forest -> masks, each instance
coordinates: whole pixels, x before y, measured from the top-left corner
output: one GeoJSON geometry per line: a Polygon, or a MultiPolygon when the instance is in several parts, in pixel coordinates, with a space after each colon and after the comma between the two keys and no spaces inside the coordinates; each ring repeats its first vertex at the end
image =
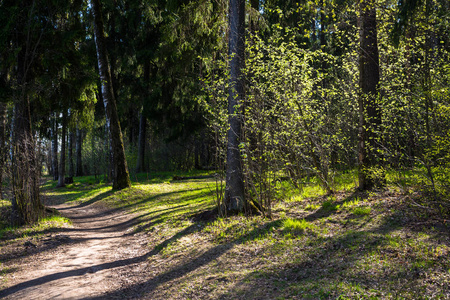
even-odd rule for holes
{"type": "Polygon", "coordinates": [[[0,165],[0,298],[42,299],[43,295],[60,299],[450,299],[450,232],[450,1],[444,0],[161,0],[0,0],[0,165]]]}

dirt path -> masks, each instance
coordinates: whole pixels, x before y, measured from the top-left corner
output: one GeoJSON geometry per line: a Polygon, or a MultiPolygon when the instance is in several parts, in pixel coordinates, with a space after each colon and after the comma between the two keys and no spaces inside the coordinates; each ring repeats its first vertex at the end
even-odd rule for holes
{"type": "Polygon", "coordinates": [[[0,298],[13,299],[75,299],[99,297],[112,291],[121,289],[134,283],[128,281],[126,274],[139,272],[141,268],[146,268],[146,253],[148,249],[143,235],[137,234],[132,234],[132,227],[136,219],[135,215],[110,210],[94,204],[87,206],[80,205],[76,206],[59,205],[55,207],[66,217],[70,218],[73,223],[73,227],[57,233],[48,234],[35,243],[24,243],[21,257],[8,260],[4,265],[14,271],[7,275],[6,288],[0,291],[0,298]]]}

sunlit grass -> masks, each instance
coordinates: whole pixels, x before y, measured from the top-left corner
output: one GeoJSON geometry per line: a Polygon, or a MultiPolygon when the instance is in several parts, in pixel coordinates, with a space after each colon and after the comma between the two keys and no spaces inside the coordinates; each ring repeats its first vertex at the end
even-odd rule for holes
{"type": "Polygon", "coordinates": [[[25,238],[32,235],[34,236],[42,234],[47,231],[60,228],[72,227],[72,222],[68,219],[57,214],[52,215],[40,218],[38,222],[30,226],[15,227],[7,226],[0,229],[0,239],[11,235],[20,238],[25,238]]]}
{"type": "Polygon", "coordinates": [[[355,207],[352,211],[353,214],[358,215],[369,215],[371,212],[371,208],[367,206],[362,206],[364,207],[355,207]]]}
{"type": "Polygon", "coordinates": [[[306,219],[299,220],[288,218],[283,221],[282,225],[283,231],[295,234],[301,234],[309,230],[309,231],[313,231],[318,228],[317,227],[317,226],[305,220],[306,219]]]}
{"type": "Polygon", "coordinates": [[[326,191],[320,186],[320,184],[314,182],[310,182],[312,183],[306,185],[300,189],[297,193],[293,193],[293,195],[289,198],[285,199],[286,202],[300,202],[306,199],[313,198],[325,195],[326,191]]]}
{"type": "MultiPolygon", "coordinates": [[[[185,264],[192,265],[199,257],[201,266],[178,278],[180,286],[185,285],[195,289],[201,287],[191,279],[195,277],[204,285],[206,275],[211,284],[227,290],[227,298],[322,299],[342,299],[411,298],[418,290],[429,296],[434,294],[426,291],[431,287],[439,296],[439,286],[436,282],[446,284],[450,283],[450,265],[447,259],[450,249],[445,242],[437,242],[435,237],[438,231],[423,233],[419,227],[411,231],[406,222],[411,222],[402,210],[395,207],[402,200],[391,194],[392,180],[388,179],[388,191],[377,191],[370,193],[361,193],[355,190],[356,171],[350,171],[344,174],[335,174],[334,186],[337,192],[328,196],[314,177],[295,189],[288,180],[277,184],[278,192],[273,203],[273,217],[235,215],[226,217],[198,218],[198,214],[215,208],[215,179],[172,181],[174,173],[149,173],[137,174],[131,188],[113,192],[110,185],[102,183],[91,183],[92,179],[75,178],[75,183],[62,189],[48,188],[45,192],[48,197],[86,205],[97,202],[136,213],[138,222],[133,229],[137,232],[145,232],[149,250],[158,254],[148,258],[159,265],[167,265],[165,270],[169,272],[185,264]],[[208,262],[209,253],[217,258],[208,262]],[[223,281],[217,281],[215,274],[219,274],[223,281]],[[423,278],[433,278],[433,283],[423,278]]],[[[189,176],[179,172],[177,176],[189,176]]],[[[187,294],[175,294],[181,298],[187,294]]]]}
{"type": "Polygon", "coordinates": [[[344,173],[340,172],[336,172],[333,176],[333,182],[332,186],[334,190],[339,191],[350,191],[354,189],[358,186],[358,174],[356,169],[352,169],[354,170],[349,170],[344,173]]]}

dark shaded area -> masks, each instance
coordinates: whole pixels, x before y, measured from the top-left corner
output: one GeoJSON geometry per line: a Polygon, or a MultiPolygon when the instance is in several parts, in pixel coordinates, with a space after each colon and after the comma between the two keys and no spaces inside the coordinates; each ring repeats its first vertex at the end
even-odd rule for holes
{"type": "MultiPolygon", "coordinates": [[[[137,295],[144,295],[151,294],[156,288],[164,283],[181,277],[206,265],[215,260],[237,245],[253,240],[258,237],[267,233],[274,227],[279,227],[282,223],[279,221],[273,221],[261,226],[238,238],[231,242],[219,245],[210,249],[188,262],[180,265],[168,271],[158,275],[148,281],[141,283],[97,297],[90,297],[84,299],[116,299],[133,298],[137,295]]],[[[148,257],[157,254],[169,245],[184,236],[194,232],[203,230],[204,224],[202,223],[192,225],[156,246],[148,255],[148,257]]]]}
{"type": "MultiPolygon", "coordinates": [[[[450,265],[447,256],[435,257],[430,257],[430,262],[422,264],[423,258],[419,254],[412,252],[405,253],[397,252],[388,247],[391,241],[388,234],[401,229],[406,238],[412,237],[413,233],[428,232],[436,243],[450,246],[449,238],[450,227],[416,226],[418,222],[413,217],[405,217],[406,205],[397,204],[390,214],[385,215],[377,227],[365,230],[358,230],[364,226],[360,225],[354,230],[347,230],[343,234],[330,237],[318,238],[307,243],[298,245],[298,250],[305,256],[292,263],[286,263],[284,267],[278,267],[267,270],[256,270],[244,278],[230,291],[223,294],[219,299],[277,298],[284,295],[294,296],[297,289],[297,297],[304,299],[338,299],[342,295],[346,300],[348,295],[343,293],[343,289],[337,283],[344,283],[358,287],[360,291],[369,291],[374,288],[379,289],[376,284],[385,283],[385,292],[396,298],[415,299],[429,299],[430,293],[426,294],[425,287],[419,284],[424,280],[430,285],[434,284],[439,291],[437,296],[447,298],[450,294],[450,287],[428,278],[430,272],[439,272],[449,269],[450,265]],[[372,253],[398,260],[398,264],[384,267],[382,273],[374,273],[357,266],[372,253]]],[[[311,220],[330,216],[334,211],[319,212],[311,214],[309,218],[304,218],[311,220]]],[[[277,251],[268,246],[262,252],[270,252],[277,251]]],[[[377,294],[375,298],[384,298],[385,295],[377,294]]],[[[369,223],[373,219],[372,215],[365,223],[369,223]]],[[[348,201],[348,198],[336,203],[348,201]]]]}
{"type": "Polygon", "coordinates": [[[219,216],[219,212],[217,208],[214,208],[214,209],[202,211],[192,215],[191,218],[193,222],[212,222],[216,220],[219,216]]]}
{"type": "MultiPolygon", "coordinates": [[[[104,192],[87,201],[81,203],[76,206],[72,207],[64,208],[59,208],[60,212],[68,209],[85,207],[91,204],[98,202],[111,195],[116,191],[109,190],[109,191],[104,192]]],[[[66,203],[68,199],[64,199],[63,197],[51,197],[47,196],[45,200],[45,205],[56,205],[66,203]],[[59,201],[55,203],[54,199],[59,200],[59,201]],[[58,198],[62,198],[60,201],[58,198]]],[[[80,196],[84,194],[84,190],[77,195],[80,196]]]]}

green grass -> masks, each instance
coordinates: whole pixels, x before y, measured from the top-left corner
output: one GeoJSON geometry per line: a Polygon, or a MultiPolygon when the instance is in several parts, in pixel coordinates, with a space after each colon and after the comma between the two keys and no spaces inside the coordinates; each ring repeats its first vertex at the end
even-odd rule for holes
{"type": "Polygon", "coordinates": [[[317,228],[317,226],[305,220],[306,219],[299,220],[288,218],[283,221],[282,226],[283,231],[288,234],[296,235],[303,234],[307,232],[311,232],[313,233],[317,228]]]}
{"type": "Polygon", "coordinates": [[[365,207],[355,207],[352,211],[353,214],[358,215],[369,215],[371,211],[371,208],[369,207],[363,206],[365,207]]]}
{"type": "Polygon", "coordinates": [[[15,237],[13,238],[18,239],[26,238],[30,236],[38,236],[43,234],[48,231],[71,226],[72,222],[68,219],[57,214],[52,215],[40,218],[38,222],[30,226],[14,227],[9,226],[5,226],[0,229],[0,239],[15,237]]]}
{"type": "MultiPolygon", "coordinates": [[[[48,202],[86,205],[98,202],[139,214],[138,223],[134,228],[135,232],[145,233],[148,250],[155,254],[148,258],[149,266],[155,267],[155,276],[174,276],[177,284],[161,285],[161,289],[175,298],[197,298],[332,299],[400,299],[427,298],[444,299],[449,295],[450,277],[450,242],[447,225],[439,221],[449,217],[428,211],[414,204],[429,206],[431,202],[424,204],[419,197],[411,203],[398,188],[399,179],[388,174],[388,185],[386,189],[370,193],[361,193],[355,190],[355,171],[335,175],[334,186],[340,187],[334,195],[327,195],[314,179],[299,190],[280,182],[278,197],[286,197],[274,202],[272,219],[259,216],[248,217],[240,215],[223,218],[200,218],[199,213],[210,211],[215,207],[215,180],[211,179],[172,181],[173,173],[166,172],[136,175],[131,188],[113,192],[110,185],[100,182],[96,183],[93,177],[75,178],[75,183],[64,188],[55,188],[52,182],[43,187],[48,202]],[[183,266],[190,271],[183,274],[183,266]]],[[[55,220],[41,220],[45,223],[59,222],[55,220]]],[[[185,173],[177,173],[178,176],[192,176],[185,173]]],[[[40,233],[44,228],[34,227],[40,233]]]]}

